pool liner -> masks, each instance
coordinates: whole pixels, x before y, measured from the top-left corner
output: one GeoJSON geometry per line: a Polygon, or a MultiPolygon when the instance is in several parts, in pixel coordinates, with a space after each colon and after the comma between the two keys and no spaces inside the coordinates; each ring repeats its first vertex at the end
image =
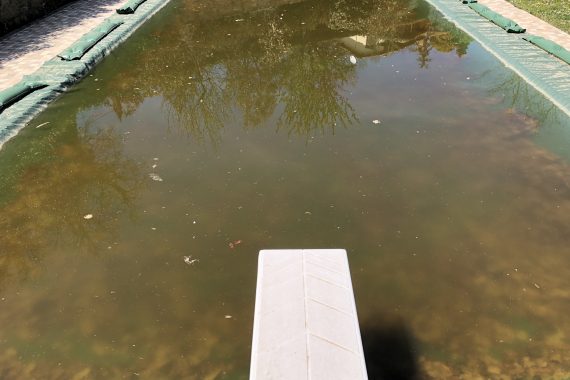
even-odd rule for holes
{"type": "Polygon", "coordinates": [[[509,33],[524,33],[527,29],[520,27],[517,23],[512,20],[505,17],[485,6],[477,3],[469,3],[468,6],[479,14],[508,32],[509,33]]]}
{"type": "Polygon", "coordinates": [[[47,86],[46,84],[39,81],[33,80],[23,80],[11,87],[0,92],[0,112],[7,108],[18,101],[35,91],[42,88],[47,86]]]}
{"type": "Polygon", "coordinates": [[[100,41],[112,32],[116,28],[123,24],[123,21],[115,19],[108,19],[103,22],[100,25],[84,35],[68,48],[58,55],[61,59],[69,61],[79,59],[88,51],[100,41]]]}
{"type": "Polygon", "coordinates": [[[118,14],[130,14],[134,13],[139,6],[147,0],[129,0],[128,2],[116,10],[118,14]]]}
{"type": "Polygon", "coordinates": [[[570,52],[561,46],[552,41],[542,37],[534,35],[525,35],[523,39],[537,46],[567,63],[570,64],[570,52]]]}

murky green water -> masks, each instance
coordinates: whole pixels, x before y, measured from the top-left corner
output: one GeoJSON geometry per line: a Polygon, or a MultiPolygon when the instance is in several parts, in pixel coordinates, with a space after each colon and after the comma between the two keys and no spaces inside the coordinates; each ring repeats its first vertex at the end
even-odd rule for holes
{"type": "MultiPolygon", "coordinates": [[[[365,345],[375,336],[388,348],[380,353],[392,363],[407,362],[407,378],[430,379],[569,379],[570,365],[570,120],[424,3],[401,0],[278,2],[199,2],[175,0],[68,94],[63,96],[0,151],[0,379],[248,379],[258,250],[265,248],[347,248],[365,345]]],[[[386,363],[369,359],[370,367],[386,363]]]]}

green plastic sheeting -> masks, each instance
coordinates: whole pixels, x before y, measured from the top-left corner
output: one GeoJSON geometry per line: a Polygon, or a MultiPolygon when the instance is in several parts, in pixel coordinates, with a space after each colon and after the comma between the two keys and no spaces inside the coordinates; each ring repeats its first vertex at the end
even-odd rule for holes
{"type": "Polygon", "coordinates": [[[570,64],[570,52],[561,46],[552,41],[538,36],[532,35],[528,35],[522,38],[541,48],[549,53],[570,64]]]}
{"type": "Polygon", "coordinates": [[[123,23],[123,21],[107,19],[97,27],[84,35],[81,38],[68,48],[58,55],[61,58],[68,61],[80,59],[84,54],[106,36],[123,23]]]}
{"type": "Polygon", "coordinates": [[[0,113],[6,108],[28,95],[36,90],[47,86],[43,83],[30,81],[23,81],[5,90],[0,92],[0,113]]]}
{"type": "Polygon", "coordinates": [[[147,0],[129,0],[126,4],[121,7],[117,9],[117,13],[122,14],[130,14],[134,13],[139,6],[147,0]]]}
{"type": "Polygon", "coordinates": [[[493,11],[487,7],[483,5],[475,3],[471,3],[467,5],[481,15],[510,33],[523,33],[527,30],[518,25],[517,23],[493,11]]]}

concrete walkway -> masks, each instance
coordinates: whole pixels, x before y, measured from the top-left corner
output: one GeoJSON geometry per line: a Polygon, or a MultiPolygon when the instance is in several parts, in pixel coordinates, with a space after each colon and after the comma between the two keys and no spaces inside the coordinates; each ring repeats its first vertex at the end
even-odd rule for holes
{"type": "Polygon", "coordinates": [[[565,48],[566,50],[570,51],[570,35],[529,13],[516,7],[507,1],[505,0],[478,0],[479,3],[488,7],[494,11],[504,16],[513,20],[522,27],[527,29],[526,33],[540,36],[549,39],[565,48]]]}
{"type": "Polygon", "coordinates": [[[61,8],[55,12],[27,26],[0,38],[0,91],[18,83],[24,75],[32,74],[46,61],[52,58],[74,42],[82,35],[90,30],[106,18],[114,14],[117,7],[125,2],[125,0],[78,0],[61,8]]]}

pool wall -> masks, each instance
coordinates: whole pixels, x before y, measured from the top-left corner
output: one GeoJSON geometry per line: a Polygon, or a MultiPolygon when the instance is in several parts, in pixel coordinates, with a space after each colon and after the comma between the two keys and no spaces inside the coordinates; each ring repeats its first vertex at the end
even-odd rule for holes
{"type": "Polygon", "coordinates": [[[507,67],[515,72],[543,94],[566,114],[570,116],[570,65],[553,56],[536,46],[523,39],[524,34],[516,34],[506,33],[503,29],[487,20],[459,1],[453,0],[426,0],[440,11],[445,17],[474,38],[487,50],[495,56],[507,67]]]}

